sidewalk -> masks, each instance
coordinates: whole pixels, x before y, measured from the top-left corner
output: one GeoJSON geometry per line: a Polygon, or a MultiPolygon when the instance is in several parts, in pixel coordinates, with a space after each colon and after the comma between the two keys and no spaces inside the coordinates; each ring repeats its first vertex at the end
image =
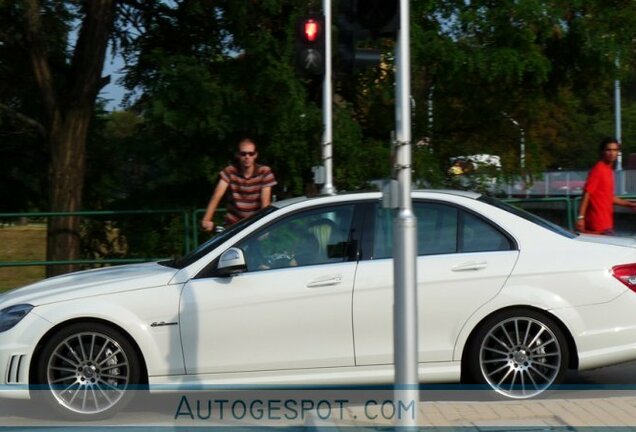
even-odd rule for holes
{"type": "MultiPolygon", "coordinates": [[[[575,427],[636,427],[636,396],[617,397],[531,400],[479,402],[438,402],[432,401],[420,402],[418,409],[418,427],[464,427],[482,430],[490,428],[505,429],[520,427],[558,428],[575,427]]],[[[350,407],[348,411],[349,418],[339,422],[337,426],[369,426],[378,427],[394,425],[393,420],[382,415],[380,407],[350,407]]]]}
{"type": "MultiPolygon", "coordinates": [[[[145,398],[112,418],[88,422],[80,422],[56,419],[42,405],[34,406],[32,401],[12,401],[0,403],[0,430],[21,428],[42,429],[72,427],[91,428],[95,431],[133,428],[137,431],[168,429],[198,430],[233,427],[282,429],[304,427],[333,432],[339,429],[346,430],[355,427],[382,430],[396,425],[396,411],[392,391],[372,392],[362,390],[355,394],[334,393],[330,391],[309,394],[301,388],[293,393],[276,391],[251,395],[222,392],[193,392],[187,395],[189,406],[181,404],[186,395],[172,394],[145,398]],[[286,410],[284,401],[316,402],[312,409],[303,410],[300,404],[286,410]],[[230,410],[232,400],[237,402],[240,409],[230,410]],[[225,402],[225,411],[219,411],[221,399],[225,402]],[[260,402],[251,411],[250,402],[260,402]],[[335,403],[350,398],[350,403],[335,403]],[[269,400],[274,403],[267,409],[269,400]]],[[[468,390],[438,391],[421,390],[419,404],[409,406],[404,417],[409,418],[417,408],[418,428],[447,429],[451,428],[473,431],[500,431],[539,429],[573,430],[581,428],[636,430],[636,389],[614,389],[555,391],[538,399],[520,400],[494,400],[493,392],[468,390]]]]}

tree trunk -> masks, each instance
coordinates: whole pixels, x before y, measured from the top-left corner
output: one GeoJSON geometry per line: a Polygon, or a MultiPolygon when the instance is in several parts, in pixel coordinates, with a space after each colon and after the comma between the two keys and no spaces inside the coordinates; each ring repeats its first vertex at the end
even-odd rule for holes
{"type": "MultiPolygon", "coordinates": [[[[81,210],[81,203],[85,169],[85,146],[88,129],[92,114],[92,109],[70,110],[64,118],[53,125],[50,137],[51,156],[49,178],[49,195],[51,212],[72,212],[81,210]]],[[[80,218],[75,216],[49,218],[47,237],[47,261],[75,260],[80,258],[80,218]]],[[[53,276],[77,270],[78,266],[74,264],[64,264],[47,266],[47,277],[53,276]]]]}
{"type": "MultiPolygon", "coordinates": [[[[80,2],[80,9],[84,14],[69,67],[63,80],[55,80],[49,63],[46,30],[42,23],[40,0],[24,0],[27,37],[29,44],[34,76],[40,90],[49,122],[49,140],[51,156],[49,174],[49,189],[50,209],[54,212],[72,212],[80,210],[85,170],[85,155],[88,127],[92,117],[96,98],[101,88],[109,82],[109,77],[101,77],[110,32],[112,31],[117,0],[93,0],[80,2]]],[[[80,256],[79,218],[75,216],[49,218],[47,238],[47,261],[77,260],[80,256]]],[[[76,270],[77,264],[65,264],[47,267],[47,276],[52,276],[76,270]]]]}

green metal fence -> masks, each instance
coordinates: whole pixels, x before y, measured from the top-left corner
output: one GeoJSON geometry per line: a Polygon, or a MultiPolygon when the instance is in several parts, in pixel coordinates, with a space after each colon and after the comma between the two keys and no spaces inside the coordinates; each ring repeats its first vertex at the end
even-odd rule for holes
{"type": "MultiPolygon", "coordinates": [[[[145,218],[158,215],[175,216],[181,219],[182,223],[182,253],[187,253],[194,247],[193,238],[190,233],[193,231],[191,213],[190,211],[177,209],[171,210],[136,210],[114,211],[93,211],[59,212],[0,213],[0,219],[5,221],[23,218],[40,220],[55,217],[76,216],[84,218],[116,218],[141,216],[145,218]]],[[[67,264],[87,265],[98,264],[118,264],[135,263],[158,260],[163,257],[139,257],[137,258],[114,258],[80,259],[57,261],[42,260],[36,261],[0,261],[0,267],[46,266],[50,265],[67,264]]]]}
{"type": "MultiPolygon", "coordinates": [[[[191,227],[192,225],[191,239],[193,247],[195,248],[199,245],[201,236],[200,223],[202,218],[205,213],[206,209],[198,209],[191,212],[191,227]]],[[[226,210],[221,208],[216,211],[215,214],[216,223],[220,223],[221,215],[225,214],[226,210]]]]}
{"type": "Polygon", "coordinates": [[[504,201],[542,217],[561,226],[570,230],[574,230],[574,212],[579,208],[573,209],[573,199],[565,197],[556,197],[552,198],[536,198],[514,199],[505,199],[504,201]]]}
{"type": "MultiPolygon", "coordinates": [[[[634,211],[625,207],[615,206],[614,217],[614,231],[619,235],[632,237],[636,236],[636,225],[634,222],[634,211]]],[[[579,211],[580,203],[582,198],[579,196],[572,199],[572,210],[571,217],[572,221],[575,221],[579,211]]],[[[628,200],[636,200],[636,194],[627,194],[623,195],[620,195],[620,198],[628,200]]]]}

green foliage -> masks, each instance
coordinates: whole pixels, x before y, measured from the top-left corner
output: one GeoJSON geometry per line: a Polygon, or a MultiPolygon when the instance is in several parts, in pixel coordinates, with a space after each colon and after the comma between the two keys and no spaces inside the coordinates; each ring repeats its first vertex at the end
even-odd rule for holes
{"type": "MultiPolygon", "coordinates": [[[[612,118],[611,102],[615,54],[628,46],[627,37],[609,24],[622,7],[629,9],[620,19],[633,24],[634,12],[623,2],[611,12],[604,2],[570,2],[550,3],[534,1],[514,2],[500,2],[496,8],[486,1],[447,1],[438,3],[418,2],[414,6],[413,38],[414,68],[421,76],[414,80],[414,95],[420,106],[432,95],[435,115],[431,127],[426,133],[442,162],[455,155],[486,152],[500,155],[504,161],[504,169],[509,175],[519,171],[517,146],[520,132],[501,112],[517,120],[525,131],[527,140],[527,164],[533,172],[555,167],[580,168],[588,165],[589,149],[594,147],[600,136],[609,134],[612,129],[596,123],[602,118],[605,123],[612,118]]],[[[631,69],[629,54],[624,54],[623,70],[631,69]]],[[[416,115],[417,123],[422,124],[422,115],[416,115]]],[[[624,134],[625,142],[631,137],[624,134]]]]}
{"type": "MultiPolygon", "coordinates": [[[[48,147],[43,133],[44,117],[39,93],[31,71],[31,61],[25,48],[26,40],[24,33],[23,2],[0,0],[0,211],[31,211],[47,208],[47,177],[48,147]]],[[[57,70],[66,68],[64,62],[70,13],[65,5],[46,3],[43,7],[43,23],[49,37],[49,49],[53,62],[52,66],[57,70]]]]}
{"type": "MultiPolygon", "coordinates": [[[[85,197],[86,209],[204,207],[222,168],[231,161],[238,139],[250,135],[258,144],[260,162],[272,166],[279,184],[274,191],[279,198],[302,194],[310,189],[310,168],[321,163],[321,82],[298,77],[293,68],[295,20],[301,14],[320,9],[321,2],[201,0],[165,2],[156,0],[144,2],[119,2],[117,27],[111,36],[112,47],[127,60],[123,83],[130,92],[125,111],[108,113],[99,108],[89,136],[85,197]]],[[[445,186],[451,156],[485,153],[501,156],[504,176],[520,174],[519,147],[522,129],[525,134],[527,173],[533,174],[548,168],[585,169],[596,159],[596,142],[613,131],[613,80],[620,77],[623,84],[624,152],[636,151],[636,132],[630,119],[636,119],[634,64],[631,29],[636,27],[636,11],[629,0],[558,1],[420,0],[411,2],[411,33],[413,120],[413,178],[419,186],[445,186]]],[[[42,123],[42,108],[25,51],[21,2],[0,1],[0,104],[9,108],[0,110],[0,205],[9,210],[45,208],[47,148],[37,130],[16,113],[42,123]]],[[[395,126],[394,42],[387,39],[367,43],[386,53],[380,69],[335,78],[333,149],[334,183],[339,191],[367,188],[370,181],[391,176],[390,135],[395,126]]],[[[57,79],[63,80],[69,64],[69,32],[81,9],[75,1],[43,1],[44,18],[57,79]]],[[[160,239],[141,229],[154,249],[160,239]]]]}
{"type": "Polygon", "coordinates": [[[446,185],[446,179],[444,173],[440,168],[440,164],[438,159],[430,150],[427,143],[421,142],[415,144],[413,151],[413,180],[415,185],[420,188],[438,188],[446,185]]]}
{"type": "MultiPolygon", "coordinates": [[[[173,214],[149,214],[147,215],[118,215],[111,217],[107,220],[99,219],[83,219],[80,230],[81,248],[81,259],[144,258],[162,258],[182,256],[185,252],[183,216],[173,214]]],[[[88,264],[88,268],[93,266],[88,264]]]]}

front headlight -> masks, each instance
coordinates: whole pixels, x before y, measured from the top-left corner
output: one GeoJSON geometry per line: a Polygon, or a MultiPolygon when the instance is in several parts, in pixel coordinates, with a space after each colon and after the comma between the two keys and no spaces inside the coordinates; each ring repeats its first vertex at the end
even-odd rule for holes
{"type": "Polygon", "coordinates": [[[15,326],[19,322],[32,310],[34,306],[27,304],[20,304],[5,308],[0,311],[0,332],[3,332],[15,326]]]}

